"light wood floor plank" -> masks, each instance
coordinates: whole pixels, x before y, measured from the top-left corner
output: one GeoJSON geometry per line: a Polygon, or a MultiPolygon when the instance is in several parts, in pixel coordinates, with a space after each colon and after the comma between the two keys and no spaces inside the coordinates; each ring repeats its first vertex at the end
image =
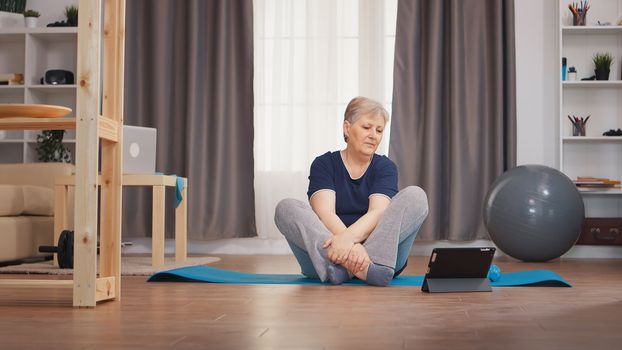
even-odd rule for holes
{"type": "MultiPolygon", "coordinates": [[[[0,337],[3,349],[39,347],[49,349],[149,348],[154,349],[276,349],[388,349],[411,348],[440,349],[614,349],[622,345],[622,260],[565,260],[542,264],[524,264],[507,259],[495,262],[505,271],[547,268],[558,272],[573,284],[574,288],[523,287],[494,289],[492,293],[425,294],[415,287],[394,287],[384,288],[351,286],[249,285],[184,283],[146,283],[142,277],[123,277],[122,302],[99,303],[95,310],[72,309],[71,293],[61,290],[0,289],[0,337]]],[[[212,266],[248,272],[277,273],[298,273],[298,266],[292,256],[222,256],[222,260],[212,266]]],[[[412,258],[406,274],[423,274],[427,258],[412,258]]],[[[0,279],[25,278],[29,276],[0,275],[0,279]]]]}

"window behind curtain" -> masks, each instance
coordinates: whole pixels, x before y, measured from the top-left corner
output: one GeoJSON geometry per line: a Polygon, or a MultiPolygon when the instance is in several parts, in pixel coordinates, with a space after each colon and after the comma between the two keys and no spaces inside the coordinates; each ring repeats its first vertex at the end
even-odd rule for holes
{"type": "MultiPolygon", "coordinates": [[[[364,0],[254,0],[254,10],[255,172],[256,214],[259,237],[281,237],[273,223],[274,209],[279,200],[290,197],[306,201],[308,167],[315,157],[328,151],[334,151],[345,147],[342,134],[343,113],[348,102],[355,96],[362,95],[373,98],[383,103],[390,112],[392,91],[395,26],[397,6],[396,1],[364,0]]],[[[379,149],[379,153],[388,154],[388,132],[379,149]]]]}

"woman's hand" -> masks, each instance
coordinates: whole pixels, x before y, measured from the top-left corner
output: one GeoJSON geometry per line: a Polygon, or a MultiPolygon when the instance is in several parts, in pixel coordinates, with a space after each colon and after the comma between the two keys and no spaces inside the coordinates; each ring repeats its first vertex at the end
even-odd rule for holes
{"type": "Polygon", "coordinates": [[[326,241],[323,246],[324,249],[329,249],[328,253],[328,257],[331,262],[335,264],[342,264],[346,262],[352,249],[355,244],[353,238],[346,232],[342,233],[334,236],[326,241]]]}
{"type": "Polygon", "coordinates": [[[347,270],[353,274],[363,271],[371,262],[368,253],[363,245],[358,243],[353,246],[350,252],[348,259],[343,265],[347,270]]]}

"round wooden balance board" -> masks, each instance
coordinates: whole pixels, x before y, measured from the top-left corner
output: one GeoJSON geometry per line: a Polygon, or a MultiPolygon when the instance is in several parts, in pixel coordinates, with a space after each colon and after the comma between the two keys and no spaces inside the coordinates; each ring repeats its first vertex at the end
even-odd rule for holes
{"type": "Polygon", "coordinates": [[[71,109],[63,106],[36,104],[0,104],[0,118],[17,118],[21,117],[36,118],[61,118],[71,113],[71,109]]]}

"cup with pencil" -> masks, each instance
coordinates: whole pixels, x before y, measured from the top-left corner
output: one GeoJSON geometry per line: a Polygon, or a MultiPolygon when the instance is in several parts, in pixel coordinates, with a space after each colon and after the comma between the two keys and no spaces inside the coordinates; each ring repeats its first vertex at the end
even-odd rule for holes
{"type": "Polygon", "coordinates": [[[568,5],[570,11],[571,11],[573,18],[573,26],[586,26],[586,16],[588,9],[589,11],[590,6],[587,1],[582,1],[578,3],[574,2],[568,5]]]}
{"type": "Polygon", "coordinates": [[[586,136],[586,124],[588,121],[591,115],[588,115],[585,119],[582,117],[577,117],[573,115],[571,119],[570,115],[567,116],[571,122],[573,126],[573,136],[586,136]]]}

